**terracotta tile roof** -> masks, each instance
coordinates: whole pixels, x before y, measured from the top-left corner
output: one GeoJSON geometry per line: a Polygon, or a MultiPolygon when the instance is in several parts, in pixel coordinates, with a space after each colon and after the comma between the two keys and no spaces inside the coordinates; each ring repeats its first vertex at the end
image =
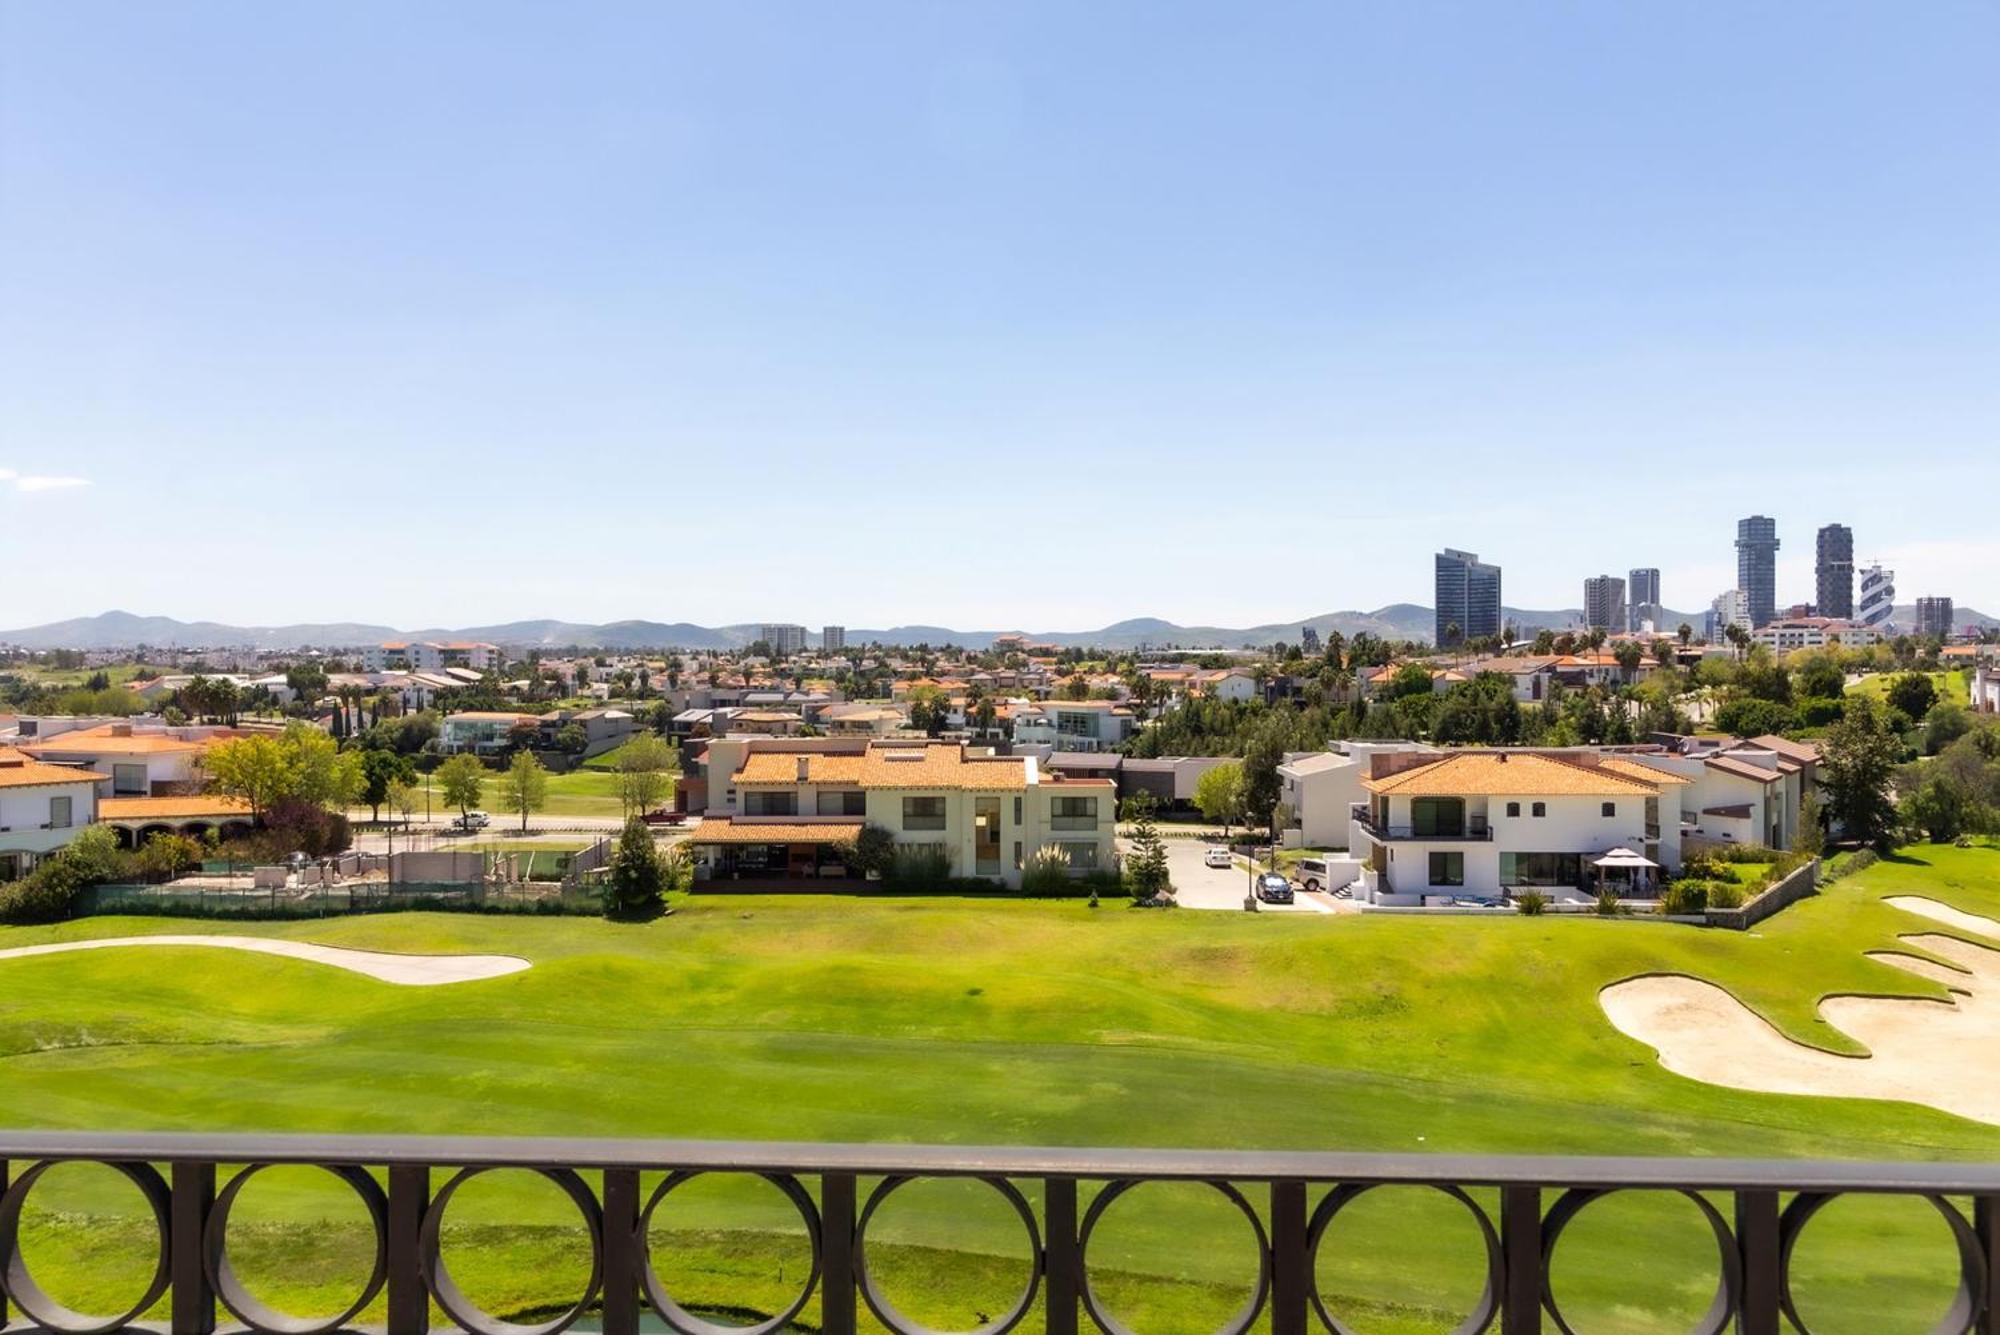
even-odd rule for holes
{"type": "Polygon", "coordinates": [[[60,784],[92,784],[107,780],[110,776],[66,766],[48,764],[12,748],[0,748],[0,787],[18,787],[60,784]]]}
{"type": "Polygon", "coordinates": [[[1752,745],[1773,752],[1782,758],[1805,764],[1817,764],[1821,758],[1820,750],[1816,744],[1798,742],[1776,735],[1762,735],[1749,739],[1752,745]]]}
{"type": "Polygon", "coordinates": [[[1638,780],[1654,784],[1688,784],[1692,781],[1680,775],[1646,765],[1641,762],[1614,756],[1605,756],[1598,762],[1602,767],[1638,780]]]}
{"type": "Polygon", "coordinates": [[[176,796],[105,798],[99,801],[99,819],[107,821],[130,819],[184,819],[202,817],[247,817],[252,813],[249,803],[242,799],[224,795],[184,795],[176,796]]]}
{"type": "Polygon", "coordinates": [[[873,746],[864,754],[860,780],[864,788],[904,788],[986,790],[1026,789],[1028,764],[1021,758],[969,758],[956,743],[873,746]]]}
{"type": "Polygon", "coordinates": [[[1658,787],[1652,782],[1588,765],[1531,754],[1487,752],[1466,752],[1404,770],[1381,779],[1364,779],[1363,786],[1376,793],[1406,796],[1591,796],[1658,795],[1658,787]]]}
{"type": "Polygon", "coordinates": [[[33,756],[82,754],[121,755],[166,754],[204,751],[213,743],[214,739],[191,741],[161,734],[115,735],[111,730],[114,725],[104,725],[96,728],[82,729],[58,735],[43,742],[25,745],[20,749],[33,756]]]}
{"type": "Polygon", "coordinates": [[[865,823],[859,818],[848,820],[781,821],[710,818],[702,821],[689,836],[689,842],[698,845],[737,844],[829,843],[851,841],[865,823]]]}
{"type": "Polygon", "coordinates": [[[763,783],[794,784],[798,782],[798,761],[803,754],[808,765],[806,782],[815,784],[838,783],[858,784],[861,780],[863,756],[859,754],[833,754],[770,751],[747,754],[742,767],[735,772],[733,779],[737,784],[756,784],[763,783]]]}

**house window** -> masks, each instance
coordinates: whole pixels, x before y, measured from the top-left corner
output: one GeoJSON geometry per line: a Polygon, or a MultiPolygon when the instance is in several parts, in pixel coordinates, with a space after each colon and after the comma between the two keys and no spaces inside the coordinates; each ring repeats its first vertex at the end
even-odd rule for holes
{"type": "Polygon", "coordinates": [[[1023,799],[1020,795],[1013,798],[1013,822],[1017,827],[1023,823],[1023,799]]]}
{"type": "Polygon", "coordinates": [[[1077,871],[1095,870],[1099,864],[1098,858],[1099,852],[1097,844],[1071,842],[1058,845],[1066,855],[1070,869],[1077,871]]]}
{"type": "Polygon", "coordinates": [[[72,823],[72,798],[67,796],[50,798],[50,828],[59,829],[69,828],[72,823]]]}
{"type": "Polygon", "coordinates": [[[1429,883],[1434,886],[1459,887],[1464,885],[1464,855],[1460,852],[1430,852],[1429,857],[1429,883]]]}
{"type": "Polygon", "coordinates": [[[112,766],[114,795],[148,795],[150,791],[148,771],[144,764],[119,763],[112,766]]]}
{"type": "Polygon", "coordinates": [[[1024,864],[1023,859],[1023,843],[1017,840],[1013,844],[1013,865],[1016,870],[1021,870],[1024,864]]]}
{"type": "Polygon", "coordinates": [[[1518,818],[1521,813],[1521,804],[1517,801],[1511,801],[1506,803],[1506,815],[1511,818],[1518,818]]]}
{"type": "Polygon", "coordinates": [[[1097,797],[1060,796],[1052,799],[1051,812],[1051,827],[1056,830],[1071,830],[1094,829],[1098,823],[1097,797]]]}
{"type": "Polygon", "coordinates": [[[1531,814],[1533,818],[1542,818],[1546,816],[1546,803],[1538,801],[1531,804],[1531,814]]]}
{"type": "Polygon", "coordinates": [[[903,800],[903,826],[904,830],[942,830],[946,828],[945,800],[942,796],[905,796],[903,800]]]}
{"type": "Polygon", "coordinates": [[[745,795],[745,814],[768,816],[794,816],[798,814],[797,792],[773,792],[751,791],[745,795]]]}
{"type": "Polygon", "coordinates": [[[1616,816],[1616,802],[1605,802],[1601,804],[1601,816],[1607,818],[1616,816]]]}
{"type": "Polygon", "coordinates": [[[853,816],[866,814],[866,800],[864,792],[856,790],[843,791],[821,791],[817,796],[817,809],[819,815],[853,816]]]}
{"type": "Polygon", "coordinates": [[[1465,831],[1465,804],[1463,798],[1449,797],[1421,797],[1411,800],[1412,833],[1418,836],[1460,836],[1465,831]]]}

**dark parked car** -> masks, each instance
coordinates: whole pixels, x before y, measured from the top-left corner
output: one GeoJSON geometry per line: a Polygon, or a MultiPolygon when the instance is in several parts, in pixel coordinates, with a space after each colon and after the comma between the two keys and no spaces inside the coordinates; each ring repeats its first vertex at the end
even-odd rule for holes
{"type": "Polygon", "coordinates": [[[1267,873],[1258,877],[1256,894],[1263,902],[1290,904],[1294,901],[1294,893],[1290,882],[1282,875],[1267,873]]]}

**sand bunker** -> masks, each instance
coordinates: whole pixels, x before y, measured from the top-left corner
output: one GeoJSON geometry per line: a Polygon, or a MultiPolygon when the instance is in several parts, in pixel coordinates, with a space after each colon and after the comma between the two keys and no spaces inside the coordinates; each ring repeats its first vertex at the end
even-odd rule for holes
{"type": "Polygon", "coordinates": [[[223,935],[154,935],[73,941],[0,950],[0,960],[87,950],[129,947],[205,947],[233,949],[327,964],[389,983],[413,986],[429,986],[493,978],[529,969],[529,961],[517,957],[496,955],[408,955],[339,948],[285,940],[223,935]]]}
{"type": "MultiPolygon", "coordinates": [[[[1841,1057],[1794,1042],[1718,986],[1685,976],[1652,976],[1627,980],[1602,990],[1599,1001],[1615,1028],[1657,1050],[1664,1068],[1706,1083],[1758,1092],[1908,1101],[2000,1126],[2000,1062],[1968,1061],[1968,1054],[2000,1051],[2000,951],[1926,932],[1900,938],[1957,967],[1894,952],[1871,952],[1867,956],[1951,988],[1952,1001],[1831,996],[1818,1007],[1823,1018],[1867,1047],[1869,1057],[1841,1057]]],[[[2000,923],[1918,897],[1894,897],[1883,902],[1958,929],[2000,940],[2000,923]]]]}

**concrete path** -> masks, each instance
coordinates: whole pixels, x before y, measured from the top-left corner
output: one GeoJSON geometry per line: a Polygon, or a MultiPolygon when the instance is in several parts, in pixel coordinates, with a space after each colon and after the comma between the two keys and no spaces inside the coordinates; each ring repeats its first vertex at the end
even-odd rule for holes
{"type": "MultiPolygon", "coordinates": [[[[1170,872],[1178,904],[1183,908],[1242,912],[1250,883],[1248,870],[1239,858],[1229,870],[1205,866],[1206,843],[1194,840],[1171,840],[1166,842],[1170,872]]],[[[1260,903],[1259,912],[1323,914],[1339,912],[1330,897],[1296,892],[1293,905],[1260,903]]]]}
{"type": "Polygon", "coordinates": [[[349,949],[285,940],[223,935],[168,935],[97,939],[0,949],[0,960],[118,947],[205,947],[234,949],[307,961],[349,970],[387,983],[412,986],[431,986],[499,977],[529,969],[530,961],[518,957],[495,955],[430,956],[397,954],[349,949]]]}

